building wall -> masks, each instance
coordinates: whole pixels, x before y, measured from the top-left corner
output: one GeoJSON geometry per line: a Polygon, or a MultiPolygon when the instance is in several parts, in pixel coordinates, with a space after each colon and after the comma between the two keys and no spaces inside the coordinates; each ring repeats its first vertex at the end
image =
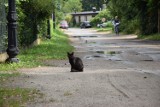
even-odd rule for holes
{"type": "Polygon", "coordinates": [[[80,22],[86,21],[86,16],[84,15],[82,15],[80,19],[80,22]]]}
{"type": "Polygon", "coordinates": [[[87,18],[88,21],[90,21],[92,17],[92,15],[88,15],[87,18]]]}
{"type": "Polygon", "coordinates": [[[100,12],[98,11],[86,11],[82,12],[78,12],[72,13],[71,14],[73,17],[75,22],[76,20],[76,24],[79,24],[84,21],[90,21],[92,17],[94,17],[100,12]]]}
{"type": "Polygon", "coordinates": [[[76,23],[79,23],[79,16],[75,16],[76,23]]]}
{"type": "Polygon", "coordinates": [[[76,23],[78,24],[84,21],[90,21],[92,17],[92,15],[82,15],[78,16],[75,16],[76,23]]]}

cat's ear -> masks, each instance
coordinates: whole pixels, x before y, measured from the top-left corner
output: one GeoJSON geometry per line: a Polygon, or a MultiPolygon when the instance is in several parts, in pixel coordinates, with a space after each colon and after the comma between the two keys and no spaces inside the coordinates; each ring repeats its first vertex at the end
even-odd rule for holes
{"type": "Polygon", "coordinates": [[[74,55],[74,52],[72,52],[71,55],[74,55]]]}

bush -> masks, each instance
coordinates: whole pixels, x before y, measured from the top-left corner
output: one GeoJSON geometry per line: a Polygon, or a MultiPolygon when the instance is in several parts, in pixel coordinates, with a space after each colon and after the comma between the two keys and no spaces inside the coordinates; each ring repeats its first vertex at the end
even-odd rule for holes
{"type": "Polygon", "coordinates": [[[106,20],[106,21],[111,19],[110,13],[107,9],[100,12],[100,13],[93,18],[91,20],[91,24],[94,26],[98,26],[96,25],[102,23],[102,18],[105,18],[106,20]]]}
{"type": "Polygon", "coordinates": [[[31,0],[27,1],[19,1],[17,2],[18,10],[17,8],[18,18],[18,26],[19,24],[18,31],[18,39],[20,46],[28,46],[34,42],[37,39],[38,35],[45,36],[47,35],[47,21],[49,18],[51,14],[53,9],[53,5],[51,0],[43,1],[45,0],[40,0],[36,1],[34,0],[31,0]]]}
{"type": "Polygon", "coordinates": [[[135,19],[131,20],[122,20],[120,27],[120,30],[125,33],[130,34],[132,33],[139,34],[140,30],[139,32],[139,20],[138,19],[135,19]]]}

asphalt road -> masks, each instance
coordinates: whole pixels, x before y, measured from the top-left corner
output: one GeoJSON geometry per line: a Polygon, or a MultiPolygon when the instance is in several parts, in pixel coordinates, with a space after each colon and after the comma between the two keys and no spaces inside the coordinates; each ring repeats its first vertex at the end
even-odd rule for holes
{"type": "Polygon", "coordinates": [[[72,45],[76,48],[75,55],[79,57],[83,60],[84,66],[84,72],[70,73],[70,66],[68,60],[64,60],[58,61],[56,60],[46,61],[47,65],[51,65],[48,67],[41,67],[29,69],[24,69],[18,70],[25,74],[20,77],[13,80],[12,84],[15,88],[15,86],[28,88],[35,88],[39,90],[46,95],[43,97],[45,98],[39,99],[35,102],[29,103],[25,105],[28,107],[160,107],[160,42],[150,41],[144,41],[136,39],[136,35],[121,35],[117,36],[109,32],[105,33],[96,32],[95,30],[91,29],[70,29],[63,31],[69,35],[72,45]]]}

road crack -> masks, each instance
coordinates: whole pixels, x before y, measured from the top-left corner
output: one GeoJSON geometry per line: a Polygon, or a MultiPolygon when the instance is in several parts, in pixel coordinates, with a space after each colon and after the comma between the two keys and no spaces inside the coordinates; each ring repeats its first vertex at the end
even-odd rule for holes
{"type": "Polygon", "coordinates": [[[108,80],[112,87],[115,89],[124,96],[124,97],[129,98],[129,96],[121,90],[114,85],[111,81],[109,75],[110,74],[107,74],[108,80]]]}

